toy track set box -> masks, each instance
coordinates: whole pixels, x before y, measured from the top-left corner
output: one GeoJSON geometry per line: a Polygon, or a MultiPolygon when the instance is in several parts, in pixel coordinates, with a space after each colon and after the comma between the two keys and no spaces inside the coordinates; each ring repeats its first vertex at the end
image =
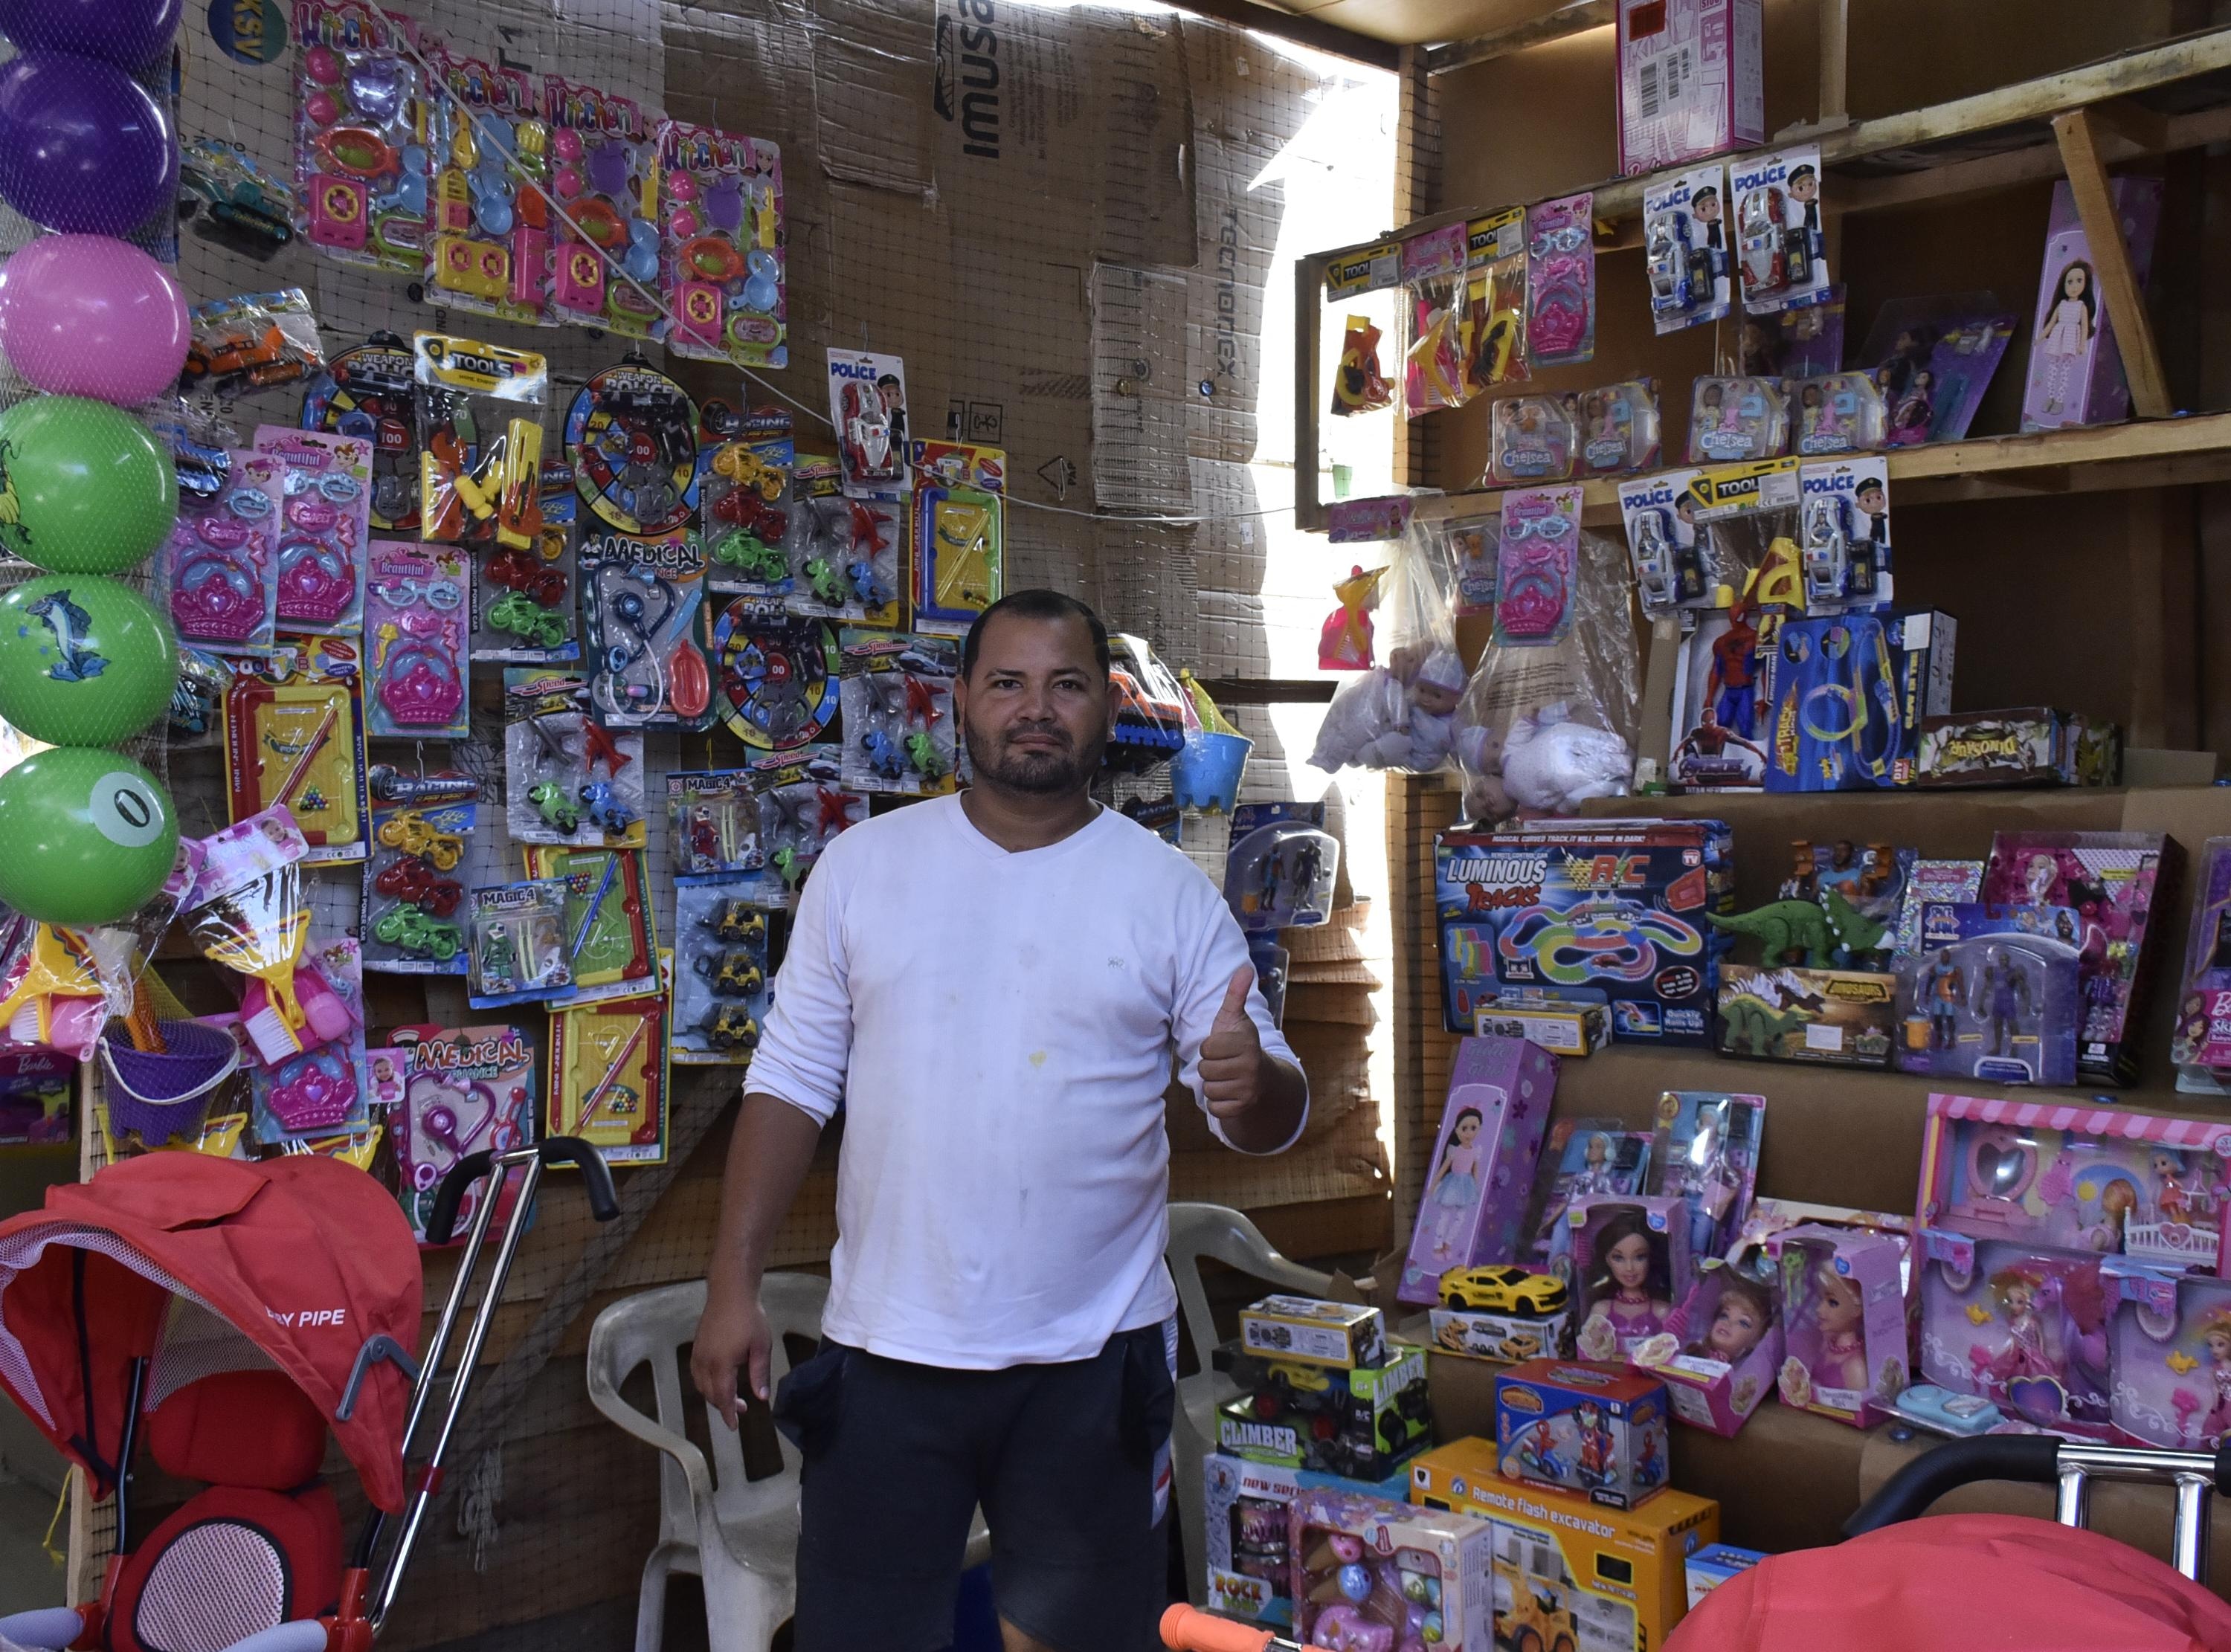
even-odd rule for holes
{"type": "Polygon", "coordinates": [[[1721,946],[1703,919],[1706,910],[1727,912],[1732,891],[1731,833],[1721,821],[1542,821],[1516,832],[1445,831],[1436,841],[1436,892],[1446,1027],[1468,1032],[1480,1009],[1514,991],[1609,1006],[1613,1037],[1703,1047],[1710,1043],[1721,946]]]}

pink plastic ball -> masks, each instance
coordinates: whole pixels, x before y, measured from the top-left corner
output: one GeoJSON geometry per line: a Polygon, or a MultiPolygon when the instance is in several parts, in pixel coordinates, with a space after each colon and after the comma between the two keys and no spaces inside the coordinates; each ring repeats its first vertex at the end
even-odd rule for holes
{"type": "Polygon", "coordinates": [[[675,212],[669,222],[669,231],[676,240],[686,240],[695,237],[699,233],[700,223],[696,214],[686,208],[675,212]]]}
{"type": "Polygon", "coordinates": [[[553,144],[555,153],[562,160],[575,161],[580,158],[584,152],[583,141],[578,131],[569,127],[561,127],[553,134],[553,144]]]}
{"type": "Polygon", "coordinates": [[[320,90],[309,96],[305,104],[306,112],[311,122],[320,127],[330,126],[338,119],[340,113],[340,104],[332,94],[320,90]]]}
{"type": "Polygon", "coordinates": [[[308,79],[314,84],[329,87],[338,85],[341,76],[341,67],[339,55],[333,48],[325,46],[313,47],[305,55],[305,69],[308,79]]]}
{"type": "Polygon", "coordinates": [[[669,193],[675,201],[686,204],[695,201],[699,192],[695,178],[686,171],[676,171],[667,177],[666,184],[669,193]]]}
{"type": "Polygon", "coordinates": [[[579,171],[572,167],[566,167],[559,170],[554,177],[554,188],[560,199],[569,201],[577,198],[582,191],[583,179],[579,171]]]}
{"type": "Polygon", "coordinates": [[[32,241],[0,267],[0,351],[22,376],[42,390],[130,406],[145,403],[176,384],[191,338],[183,293],[165,268],[146,253],[117,239],[89,235],[55,235],[32,241]]]}

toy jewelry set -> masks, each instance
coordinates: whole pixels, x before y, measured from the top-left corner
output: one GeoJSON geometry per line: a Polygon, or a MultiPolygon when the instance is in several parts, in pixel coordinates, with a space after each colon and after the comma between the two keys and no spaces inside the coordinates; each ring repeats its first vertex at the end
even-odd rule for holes
{"type": "Polygon", "coordinates": [[[959,674],[960,645],[951,639],[848,629],[840,636],[840,694],[846,740],[843,769],[844,784],[852,791],[918,797],[950,792],[954,787],[959,742],[953,691],[959,674]]]}
{"type": "Polygon", "coordinates": [[[352,639],[310,637],[276,650],[256,670],[236,673],[225,698],[225,763],[230,813],[236,823],[281,807],[289,811],[308,845],[311,864],[352,862],[366,857],[363,707],[359,699],[361,662],[352,639]]]}
{"type": "Polygon", "coordinates": [[[370,527],[372,443],[359,438],[267,425],[255,431],[255,448],[279,461],[272,567],[277,626],[290,633],[346,634],[361,625],[364,598],[363,555],[370,527]]]}
{"type": "Polygon", "coordinates": [[[430,60],[442,95],[430,99],[428,145],[434,160],[430,233],[425,243],[424,277],[428,291],[452,307],[530,326],[543,320],[551,240],[549,128],[542,119],[540,88],[525,71],[440,53],[430,60]]]}
{"type": "Polygon", "coordinates": [[[1467,294],[1468,241],[1465,224],[1459,223],[1403,242],[1400,259],[1408,324],[1405,358],[1405,411],[1412,419],[1436,409],[1461,406],[1470,397],[1471,345],[1467,294]]]}
{"type": "Polygon", "coordinates": [[[1575,611],[1574,584],[1579,571],[1581,488],[1567,487],[1512,490],[1502,495],[1497,582],[1495,639],[1503,645],[1544,645],[1562,641],[1570,631],[1575,611]]]}
{"type": "Polygon", "coordinates": [[[657,990],[657,965],[643,855],[641,850],[529,845],[524,849],[525,868],[530,881],[558,880],[566,889],[561,926],[573,991],[569,1003],[637,997],[657,990]]]}
{"type": "Polygon", "coordinates": [[[1726,184],[1723,166],[1716,163],[1664,178],[1646,189],[1642,209],[1645,265],[1654,332],[1661,335],[1726,317],[1731,309],[1731,273],[1724,232],[1726,184]]]}
{"type": "Polygon", "coordinates": [[[662,232],[656,212],[657,151],[639,105],[630,100],[554,75],[546,76],[544,106],[553,169],[552,185],[560,212],[554,215],[551,308],[558,319],[631,338],[650,338],[660,319],[656,300],[662,266],[662,232]]]}
{"type": "Polygon", "coordinates": [[[548,1133],[584,1139],[596,1147],[608,1164],[643,1165],[665,1162],[669,1114],[668,998],[655,993],[559,1010],[550,1016],[551,1085],[546,1118],[548,1133]]]}
{"type": "Polygon", "coordinates": [[[772,983],[781,956],[786,922],[782,887],[753,876],[677,874],[676,881],[671,1056],[677,1064],[747,1064],[758,1042],[772,998],[772,983]]]}
{"type": "Polygon", "coordinates": [[[962,636],[980,612],[1004,594],[1006,454],[1002,448],[945,442],[916,442],[914,453],[916,481],[914,494],[914,624],[919,634],[962,636]]]}
{"type": "Polygon", "coordinates": [[[329,996],[315,999],[304,1048],[268,1065],[250,1068],[254,1139],[263,1145],[275,1145],[329,1134],[362,1131],[370,1125],[369,1083],[364,1029],[363,968],[357,940],[345,936],[320,949],[314,964],[307,964],[294,983],[299,994],[315,986],[329,996]],[[307,1044],[307,1038],[335,1028],[321,1042],[307,1044]]]}
{"type": "Polygon", "coordinates": [[[415,42],[416,24],[358,0],[313,0],[294,9],[294,30],[300,53],[296,107],[296,179],[311,243],[335,260],[414,278],[421,274],[427,241],[429,153],[425,142],[427,90],[418,61],[405,42],[415,42]]]}
{"type": "Polygon", "coordinates": [[[305,396],[301,417],[303,429],[365,440],[373,448],[367,510],[371,532],[396,534],[415,533],[418,526],[417,447],[414,388],[415,359],[409,344],[393,333],[376,332],[365,343],[335,353],[305,396]]]}
{"type": "MultiPolygon", "coordinates": [[[[436,1191],[450,1169],[467,1155],[478,1152],[505,1152],[530,1138],[536,1092],[533,1045],[524,1033],[508,1025],[485,1025],[456,1029],[416,1025],[397,1028],[390,1036],[402,1060],[403,1103],[387,1114],[402,1183],[402,1208],[423,1245],[436,1191]]],[[[458,1208],[456,1234],[467,1232],[484,1191],[493,1184],[501,1188],[490,1232],[501,1232],[514,1214],[518,1183],[508,1178],[476,1178],[466,1187],[458,1208]]]]}
{"type": "Polygon", "coordinates": [[[367,594],[365,623],[367,658],[366,717],[369,733],[386,738],[462,739],[469,729],[468,606],[471,571],[461,551],[437,544],[388,539],[372,541],[366,555],[367,594]]]}
{"type": "Polygon", "coordinates": [[[656,129],[666,302],[675,319],[665,335],[668,346],[680,357],[776,369],[787,365],[786,255],[782,224],[784,191],[779,148],[770,142],[669,119],[656,129]]]}
{"type": "Polygon", "coordinates": [[[419,332],[413,338],[415,402],[419,450],[419,533],[424,540],[495,550],[534,550],[540,529],[541,410],[547,397],[548,370],[546,357],[444,334],[419,332]]]}
{"type": "Polygon", "coordinates": [[[180,640],[224,652],[254,652],[269,648],[273,641],[278,603],[277,562],[286,473],[279,459],[247,450],[230,450],[224,480],[209,498],[184,494],[160,565],[169,613],[180,640]]]}
{"type": "Polygon", "coordinates": [[[1527,209],[1527,350],[1533,366],[1550,366],[1583,363],[1594,358],[1596,292],[1592,190],[1579,194],[1533,204],[1527,209]]]}
{"type": "Polygon", "coordinates": [[[469,1001],[475,1009],[495,1008],[517,1003],[544,1002],[570,997],[574,989],[565,915],[569,894],[566,880],[556,878],[475,887],[471,893],[469,907],[469,1001]]]}
{"type": "Polygon", "coordinates": [[[462,907],[464,898],[463,864],[467,843],[476,821],[480,786],[468,777],[458,777],[439,791],[374,809],[372,852],[366,867],[364,932],[366,968],[391,973],[463,974],[466,968],[462,907]]]}
{"type": "Polygon", "coordinates": [[[1504,384],[1522,381],[1531,376],[1526,347],[1527,216],[1524,208],[1512,207],[1471,223],[1466,230],[1465,326],[1469,332],[1464,380],[1468,397],[1485,393],[1504,384]]]}
{"type": "Polygon", "coordinates": [[[1764,315],[1820,302],[1830,287],[1820,199],[1822,175],[1819,146],[1804,145],[1732,166],[1730,172],[1736,253],[1745,308],[1752,315],[1764,315]]]}

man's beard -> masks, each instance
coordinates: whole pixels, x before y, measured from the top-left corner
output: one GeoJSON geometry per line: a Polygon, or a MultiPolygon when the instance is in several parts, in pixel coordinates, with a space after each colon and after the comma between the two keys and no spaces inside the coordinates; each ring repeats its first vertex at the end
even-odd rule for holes
{"type": "MultiPolygon", "coordinates": [[[[1085,791],[1099,769],[1105,745],[1104,734],[1091,739],[1081,751],[1072,745],[1057,752],[1012,750],[1004,741],[996,744],[969,722],[963,728],[974,778],[1012,792],[1044,796],[1085,791]]],[[[1032,727],[1028,732],[1067,742],[1067,732],[1057,726],[1032,727]]]]}

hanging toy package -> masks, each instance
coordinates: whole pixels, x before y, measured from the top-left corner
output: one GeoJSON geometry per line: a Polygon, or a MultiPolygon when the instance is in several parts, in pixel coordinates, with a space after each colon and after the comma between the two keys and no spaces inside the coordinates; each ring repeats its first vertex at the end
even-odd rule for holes
{"type": "Polygon", "coordinates": [[[347,1034],[355,1022],[351,1006],[327,979],[317,964],[302,960],[310,916],[300,868],[309,849],[288,809],[281,806],[238,823],[204,840],[205,859],[184,922],[195,945],[210,960],[245,978],[240,1015],[249,1051],[263,1067],[275,1067],[347,1034]]]}
{"type": "Polygon", "coordinates": [[[805,494],[793,507],[792,519],[799,530],[792,541],[793,577],[787,607],[795,614],[870,625],[895,627],[899,622],[903,541],[907,532],[907,506],[902,501],[852,498],[828,491],[826,475],[801,466],[805,494]]]}
{"type": "Polygon", "coordinates": [[[1783,386],[1794,436],[1793,451],[1802,457],[1868,452],[1885,446],[1886,411],[1881,393],[1870,375],[1840,372],[1789,381],[1783,386]]]}
{"type": "Polygon", "coordinates": [[[656,987],[657,960],[644,858],[641,851],[529,845],[523,851],[527,876],[534,880],[559,880],[567,887],[561,926],[577,1003],[636,997],[656,987]]]}
{"type": "Polygon", "coordinates": [[[427,236],[429,153],[424,137],[426,118],[424,74],[407,45],[418,26],[359,0],[306,0],[293,10],[300,66],[296,102],[296,178],[308,240],[328,257],[415,279],[421,274],[427,236]]]}
{"type": "Polygon", "coordinates": [[[1488,481],[1494,486],[1511,486],[1527,482],[1564,480],[1573,474],[1576,442],[1575,426],[1562,398],[1553,395],[1528,395],[1498,400],[1491,406],[1491,455],[1488,481]]]}
{"type": "Polygon", "coordinates": [[[420,535],[424,540],[492,548],[534,549],[540,526],[541,410],[546,400],[549,377],[546,357],[439,333],[414,334],[415,413],[419,445],[420,535]]]}
{"type": "Polygon", "coordinates": [[[276,557],[283,473],[280,461],[268,455],[241,449],[218,450],[225,461],[223,478],[209,496],[185,492],[160,565],[169,613],[180,639],[216,650],[246,653],[268,649],[273,641],[277,607],[276,557]]]}
{"type": "Polygon", "coordinates": [[[780,886],[761,878],[678,878],[675,888],[675,937],[671,1050],[676,1064],[743,1064],[748,1062],[772,1001],[771,982],[781,960],[786,923],[780,886]]]}
{"type": "Polygon", "coordinates": [[[642,849],[645,841],[643,739],[640,732],[610,731],[580,711],[581,679],[561,670],[521,667],[505,671],[506,829],[514,842],[642,849]]]}
{"type": "Polygon", "coordinates": [[[571,511],[574,500],[569,486],[561,495],[545,488],[544,524],[532,552],[508,545],[477,561],[471,656],[475,661],[550,664],[578,659],[580,650],[573,634],[572,557],[566,521],[553,520],[553,510],[571,511]]]}
{"type": "Polygon", "coordinates": [[[1722,163],[1716,163],[1658,178],[1645,189],[1643,205],[1643,246],[1653,328],[1660,335],[1726,317],[1731,309],[1731,274],[1725,233],[1725,175],[1722,163]]]}
{"type": "Polygon", "coordinates": [[[344,936],[320,948],[295,984],[300,993],[313,978],[331,991],[336,1010],[325,1005],[323,1024],[328,1026],[345,1015],[344,1029],[270,1066],[250,1070],[254,1135],[258,1144],[271,1146],[335,1133],[363,1130],[370,1126],[369,1078],[364,1030],[363,965],[359,941],[344,936]]]}
{"type": "Polygon", "coordinates": [[[1459,708],[1456,755],[1465,778],[1465,814],[1471,820],[1489,824],[1523,812],[1530,816],[1562,814],[1588,799],[1625,795],[1632,782],[1641,668],[1631,618],[1630,587],[1625,549],[1605,536],[1582,532],[1566,602],[1567,623],[1557,640],[1488,649],[1459,708]]]}
{"type": "Polygon", "coordinates": [[[184,391],[227,397],[272,389],[301,381],[325,368],[325,355],[310,300],[302,288],[235,295],[195,306],[189,315],[193,336],[179,375],[184,391]]]}
{"type": "Polygon", "coordinates": [[[1575,475],[1595,477],[1646,470],[1659,461],[1660,422],[1655,382],[1646,378],[1622,382],[1570,396],[1576,435],[1575,475]]]}
{"type": "Polygon", "coordinates": [[[1708,536],[1701,535],[1695,514],[1702,502],[1695,486],[1700,471],[1690,469],[1664,472],[1622,482],[1619,490],[1620,509],[1643,613],[1652,619],[1682,607],[1710,604],[1715,583],[1708,578],[1704,558],[1711,546],[1708,536]]]}
{"type": "Polygon", "coordinates": [[[855,791],[912,796],[938,795],[954,790],[957,742],[952,691],[959,673],[960,644],[952,640],[848,629],[840,636],[840,700],[846,739],[843,771],[846,786],[855,791]]]}
{"type": "Polygon", "coordinates": [[[669,852],[676,877],[757,872],[765,863],[759,839],[759,810],[749,770],[730,769],[715,771],[670,771],[666,777],[669,852]]]}
{"type": "MultiPolygon", "coordinates": [[[[396,1028],[390,1036],[400,1056],[403,1100],[389,1112],[403,1210],[423,1245],[437,1190],[456,1163],[482,1150],[501,1155],[529,1138],[536,1093],[534,1045],[520,1029],[503,1024],[454,1029],[420,1024],[396,1028]]],[[[468,1185],[458,1206],[454,1243],[462,1243],[489,1181],[498,1179],[501,1189],[488,1236],[502,1233],[517,1204],[517,1179],[480,1178],[468,1185]]]]}
{"type": "Polygon", "coordinates": [[[856,499],[902,500],[906,493],[912,455],[903,360],[896,356],[830,349],[826,365],[831,426],[837,431],[844,494],[856,499]]]}
{"type": "Polygon", "coordinates": [[[468,840],[475,823],[480,786],[468,776],[414,784],[412,802],[375,807],[372,855],[367,864],[364,916],[365,967],[382,972],[415,974],[462,974],[466,966],[461,910],[464,895],[461,869],[468,840]]]}
{"type": "Polygon", "coordinates": [[[1594,346],[1596,285],[1593,230],[1593,191],[1536,203],[1527,210],[1527,346],[1534,366],[1582,364],[1593,358],[1594,346]]]}
{"type": "Polygon", "coordinates": [[[661,235],[656,210],[656,148],[636,102],[553,74],[544,77],[543,112],[551,129],[552,188],[564,216],[554,215],[550,303],[559,321],[605,330],[625,338],[650,338],[662,320],[655,300],[661,268],[661,235]]]}
{"type": "Polygon", "coordinates": [[[1362,671],[1373,665],[1374,627],[1371,611],[1378,605],[1381,584],[1387,571],[1382,568],[1366,571],[1360,565],[1353,567],[1349,577],[1335,584],[1334,590],[1339,606],[1326,618],[1321,629],[1318,659],[1319,669],[1362,671]]]}
{"type": "Polygon", "coordinates": [[[1340,356],[1335,372],[1329,412],[1335,416],[1347,416],[1382,410],[1394,404],[1394,388],[1385,374],[1380,352],[1383,332],[1368,316],[1351,314],[1346,319],[1340,356]]]}
{"type": "Polygon", "coordinates": [[[255,448],[280,461],[281,500],[275,565],[277,624],[289,632],[348,634],[361,627],[364,595],[363,552],[369,534],[373,450],[370,440],[265,424],[255,430],[255,448]]]}
{"type": "Polygon", "coordinates": [[[306,390],[299,423],[304,429],[361,439],[372,444],[373,455],[368,506],[368,528],[379,533],[415,533],[418,526],[418,492],[413,354],[406,342],[391,332],[375,332],[364,343],[340,352],[306,390]]]}
{"type": "Polygon", "coordinates": [[[631,353],[619,364],[592,376],[569,404],[562,439],[579,500],[598,524],[621,533],[650,539],[674,534],[693,525],[697,506],[699,408],[679,383],[653,367],[639,354],[631,353]]]}
{"type": "Polygon", "coordinates": [[[236,672],[226,695],[224,758],[230,818],[240,823],[283,806],[307,845],[313,865],[358,861],[366,855],[361,656],[355,638],[305,637],[275,649],[255,669],[236,672]]]}
{"type": "Polygon", "coordinates": [[[980,613],[1004,593],[1004,572],[1006,454],[1003,448],[962,443],[926,441],[915,443],[914,624],[917,632],[963,636],[980,613]]]}
{"type": "Polygon", "coordinates": [[[667,119],[656,127],[664,239],[665,298],[675,319],[667,339],[669,349],[680,357],[779,369],[787,365],[786,276],[782,214],[784,194],[779,149],[771,142],[667,119]]]}
{"type": "Polygon", "coordinates": [[[462,553],[453,547],[405,540],[374,540],[370,546],[365,625],[367,655],[366,720],[371,735],[392,738],[456,739],[469,734],[466,607],[470,573],[462,553]]]}
{"type": "Polygon", "coordinates": [[[562,1010],[550,1018],[552,1081],[547,1117],[547,1131],[590,1142],[608,1165],[648,1165],[665,1161],[669,1117],[668,1000],[663,994],[642,995],[562,1010]]]}
{"type": "Polygon", "coordinates": [[[1465,376],[1468,394],[1475,396],[1529,377],[1526,343],[1526,213],[1524,208],[1510,208],[1467,226],[1466,309],[1471,335],[1465,376]]]}
{"type": "Polygon", "coordinates": [[[1402,271],[1409,325],[1405,359],[1405,411],[1412,418],[1438,409],[1461,406],[1469,397],[1470,314],[1466,300],[1466,236],[1463,223],[1412,237],[1402,244],[1402,271]]]}
{"type": "Polygon", "coordinates": [[[1744,307],[1752,315],[1764,315],[1823,302],[1830,287],[1820,197],[1821,171],[1819,146],[1804,145],[1739,163],[1731,169],[1730,184],[1735,206],[1735,229],[1744,307]]]}
{"type": "Polygon", "coordinates": [[[427,240],[423,278],[430,301],[531,326],[543,321],[551,240],[549,130],[540,117],[540,87],[524,70],[438,52],[430,58],[438,96],[430,101],[429,146],[436,167],[431,194],[432,233],[427,240]]]}
{"type": "Polygon", "coordinates": [[[778,438],[724,442],[702,451],[699,495],[710,588],[715,593],[781,597],[793,588],[787,552],[795,447],[786,433],[778,438]]]}
{"type": "Polygon", "coordinates": [[[776,874],[784,890],[793,890],[803,881],[815,859],[838,834],[868,817],[868,797],[844,784],[842,752],[835,745],[814,745],[761,758],[754,766],[754,784],[759,793],[760,842],[766,855],[766,866],[776,874]]]}
{"type": "Polygon", "coordinates": [[[1458,617],[1491,613],[1497,596],[1501,532],[1499,511],[1494,515],[1444,521],[1440,527],[1455,576],[1455,613],[1458,617]]]}
{"type": "Polygon", "coordinates": [[[564,924],[567,885],[562,877],[476,888],[472,892],[468,1000],[475,1009],[495,1008],[518,1003],[553,1001],[572,997],[573,983],[564,924]]]}
{"type": "Polygon", "coordinates": [[[1768,459],[1782,454],[1788,443],[1788,409],[1781,386],[1771,378],[1744,377],[1700,377],[1693,382],[1688,451],[1690,463],[1699,464],[1768,459]]]}
{"type": "Polygon", "coordinates": [[[655,540],[615,532],[584,535],[578,554],[592,714],[609,728],[667,726],[695,730],[708,727],[714,719],[712,610],[705,599],[706,566],[700,541],[684,529],[655,540]]]}
{"type": "Polygon", "coordinates": [[[1578,571],[1581,490],[1577,486],[1515,490],[1502,495],[1494,642],[1499,647],[1545,645],[1560,642],[1568,635],[1575,619],[1575,587],[1578,571]]]}
{"type": "Polygon", "coordinates": [[[1455,712],[1468,677],[1456,647],[1453,616],[1454,575],[1445,536],[1415,519],[1403,537],[1394,542],[1380,590],[1384,664],[1373,666],[1337,690],[1324,718],[1310,764],[1329,772],[1348,767],[1428,772],[1447,761],[1455,733],[1455,712]]]}

